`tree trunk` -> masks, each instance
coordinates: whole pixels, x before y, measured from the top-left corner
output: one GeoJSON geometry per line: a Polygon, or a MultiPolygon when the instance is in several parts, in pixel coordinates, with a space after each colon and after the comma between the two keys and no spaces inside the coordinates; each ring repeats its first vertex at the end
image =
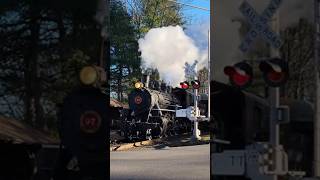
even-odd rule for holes
{"type": "Polygon", "coordinates": [[[25,114],[24,118],[25,122],[26,122],[32,126],[35,126],[36,123],[38,127],[43,125],[43,120],[42,116],[40,112],[42,108],[40,103],[41,95],[41,90],[40,83],[38,77],[38,50],[39,50],[38,46],[40,30],[40,25],[38,21],[40,16],[40,11],[35,2],[30,4],[30,36],[29,47],[26,53],[25,62],[25,92],[26,90],[25,99],[25,114]]]}
{"type": "Polygon", "coordinates": [[[122,86],[123,71],[123,67],[124,66],[120,65],[119,70],[120,74],[118,75],[120,75],[118,81],[118,93],[117,91],[118,95],[118,100],[121,102],[123,99],[123,86],[122,88],[123,84],[122,86]]]}

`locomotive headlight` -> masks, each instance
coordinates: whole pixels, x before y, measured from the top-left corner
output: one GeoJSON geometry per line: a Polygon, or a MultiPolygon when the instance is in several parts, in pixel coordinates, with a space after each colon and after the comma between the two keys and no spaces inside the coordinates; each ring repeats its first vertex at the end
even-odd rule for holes
{"type": "Polygon", "coordinates": [[[96,69],[92,66],[87,66],[83,68],[80,72],[80,81],[85,85],[91,85],[95,83],[98,79],[98,73],[96,69]]]}
{"type": "Polygon", "coordinates": [[[140,82],[136,82],[135,84],[135,88],[138,89],[139,89],[143,88],[143,84],[140,82]]]}

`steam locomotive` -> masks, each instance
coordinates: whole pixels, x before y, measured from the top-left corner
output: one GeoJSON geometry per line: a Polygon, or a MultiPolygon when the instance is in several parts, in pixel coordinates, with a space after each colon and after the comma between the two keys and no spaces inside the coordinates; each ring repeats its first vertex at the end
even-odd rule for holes
{"type": "MultiPolygon", "coordinates": [[[[142,80],[142,82],[137,82],[135,85],[135,89],[131,91],[128,98],[129,100],[129,109],[123,112],[123,123],[121,131],[121,135],[130,140],[137,139],[149,139],[176,135],[192,131],[192,125],[189,119],[176,117],[175,112],[179,109],[184,109],[189,106],[193,106],[193,95],[184,89],[178,88],[173,88],[157,81],[153,80],[149,80],[149,76],[145,75],[142,80]]],[[[207,106],[207,99],[203,98],[199,102],[202,114],[207,114],[206,104],[207,106]]]]}

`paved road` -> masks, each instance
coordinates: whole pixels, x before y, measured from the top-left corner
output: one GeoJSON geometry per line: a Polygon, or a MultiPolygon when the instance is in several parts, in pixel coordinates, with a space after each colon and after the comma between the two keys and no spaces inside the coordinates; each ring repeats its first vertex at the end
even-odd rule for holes
{"type": "Polygon", "coordinates": [[[110,171],[110,180],[165,180],[169,179],[182,180],[210,180],[210,166],[209,168],[210,160],[210,149],[209,145],[199,145],[197,146],[171,147],[167,147],[159,149],[144,150],[140,151],[111,152],[110,171]]]}

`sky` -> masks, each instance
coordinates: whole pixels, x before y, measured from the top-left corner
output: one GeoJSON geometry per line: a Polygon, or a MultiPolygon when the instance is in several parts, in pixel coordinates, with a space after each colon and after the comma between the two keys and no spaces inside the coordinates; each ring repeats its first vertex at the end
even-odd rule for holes
{"type": "MultiPolygon", "coordinates": [[[[183,12],[187,17],[190,16],[192,17],[193,21],[197,22],[205,21],[209,21],[210,19],[209,15],[209,11],[207,11],[199,9],[193,8],[194,7],[183,6],[184,8],[183,12]]],[[[178,2],[179,2],[192,5],[195,6],[202,7],[208,9],[210,9],[210,0],[178,0],[178,2]]]]}
{"type": "MultiPolygon", "coordinates": [[[[205,10],[197,9],[192,7],[184,6],[183,13],[184,14],[186,18],[190,18],[190,22],[186,24],[186,34],[192,38],[195,42],[196,45],[200,50],[205,51],[207,50],[208,42],[208,33],[210,21],[210,12],[205,10]]],[[[179,0],[178,2],[189,4],[196,6],[202,7],[208,9],[210,9],[210,0],[179,0]]]]}

